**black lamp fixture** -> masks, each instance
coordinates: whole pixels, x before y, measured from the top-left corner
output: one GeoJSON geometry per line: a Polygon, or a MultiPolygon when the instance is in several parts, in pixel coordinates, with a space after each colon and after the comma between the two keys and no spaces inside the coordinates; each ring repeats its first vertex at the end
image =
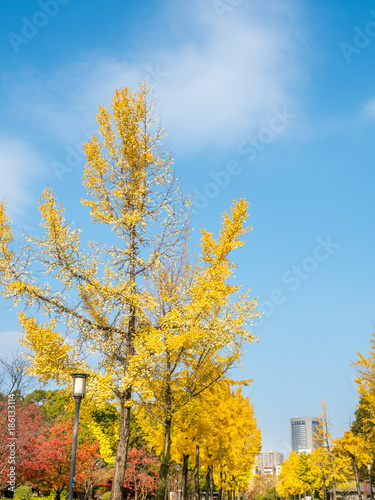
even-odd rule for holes
{"type": "Polygon", "coordinates": [[[86,380],[89,375],[82,373],[74,373],[70,375],[73,377],[73,396],[75,399],[75,410],[74,425],[73,436],[72,455],[70,476],[69,489],[69,500],[73,500],[73,495],[74,481],[76,460],[77,448],[78,431],[79,415],[80,405],[81,401],[85,394],[86,386],[86,380]]]}

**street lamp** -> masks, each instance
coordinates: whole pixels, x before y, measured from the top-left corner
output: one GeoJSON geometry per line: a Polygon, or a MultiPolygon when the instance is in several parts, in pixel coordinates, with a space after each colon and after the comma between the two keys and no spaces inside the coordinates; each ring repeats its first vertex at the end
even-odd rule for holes
{"type": "Polygon", "coordinates": [[[371,479],[371,464],[369,463],[367,463],[367,467],[369,479],[370,495],[371,500],[373,500],[373,495],[371,479]]]}
{"type": "Polygon", "coordinates": [[[70,375],[73,377],[73,396],[75,399],[75,411],[74,424],[73,437],[72,454],[70,475],[69,490],[69,500],[73,500],[73,492],[76,460],[77,446],[78,431],[79,413],[81,400],[84,396],[86,387],[86,379],[89,375],[82,373],[74,373],[70,375]]]}

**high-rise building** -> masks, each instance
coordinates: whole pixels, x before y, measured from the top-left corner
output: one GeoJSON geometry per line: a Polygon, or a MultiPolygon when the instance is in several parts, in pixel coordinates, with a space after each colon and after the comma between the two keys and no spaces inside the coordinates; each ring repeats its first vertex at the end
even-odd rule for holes
{"type": "Polygon", "coordinates": [[[270,474],[276,475],[279,470],[280,466],[284,460],[284,456],[283,453],[271,450],[259,454],[259,472],[262,474],[270,474]]]}
{"type": "Polygon", "coordinates": [[[291,435],[291,444],[292,450],[298,453],[303,452],[307,452],[309,453],[316,447],[314,443],[314,434],[318,431],[319,427],[319,422],[317,417],[296,417],[290,419],[291,435]]]}

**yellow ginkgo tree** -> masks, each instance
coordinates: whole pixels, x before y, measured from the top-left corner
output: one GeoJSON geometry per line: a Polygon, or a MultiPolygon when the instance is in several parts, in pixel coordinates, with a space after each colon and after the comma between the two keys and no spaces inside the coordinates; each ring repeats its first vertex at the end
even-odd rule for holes
{"type": "MultiPolygon", "coordinates": [[[[170,455],[172,460],[177,463],[183,462],[181,498],[186,499],[186,481],[188,457],[195,458],[195,483],[197,483],[199,475],[199,466],[206,471],[206,489],[212,498],[214,480],[221,490],[245,490],[248,485],[253,474],[253,466],[261,448],[261,434],[256,421],[253,405],[249,403],[249,397],[242,396],[241,385],[246,385],[250,381],[235,382],[225,377],[175,412],[172,421],[170,455]]],[[[164,436],[163,427],[143,410],[139,410],[138,420],[146,435],[151,447],[161,452],[164,446],[164,436]]],[[[195,498],[199,498],[199,485],[195,484],[195,498]]]]}
{"type": "Polygon", "coordinates": [[[319,414],[319,425],[314,436],[314,443],[317,450],[317,454],[320,456],[322,464],[322,471],[326,470],[327,465],[329,470],[329,476],[333,492],[333,500],[336,500],[337,494],[336,488],[337,484],[337,472],[335,465],[335,458],[333,454],[333,449],[331,431],[332,424],[329,419],[327,408],[327,402],[322,401],[322,410],[319,414]]]}
{"type": "Polygon", "coordinates": [[[360,401],[361,406],[366,408],[366,418],[367,422],[366,424],[368,428],[373,428],[375,424],[375,333],[373,333],[370,343],[371,347],[366,353],[362,353],[358,352],[358,361],[352,364],[357,366],[358,373],[355,380],[357,384],[360,401]]]}
{"type": "Polygon", "coordinates": [[[335,439],[333,442],[333,452],[334,454],[342,464],[342,469],[346,462],[347,464],[347,480],[349,483],[354,475],[354,477],[359,500],[362,500],[362,494],[360,488],[360,484],[358,472],[358,468],[372,462],[369,443],[360,435],[355,435],[350,431],[345,431],[343,436],[335,439]]]}
{"type": "Polygon", "coordinates": [[[306,490],[306,486],[300,474],[300,457],[295,451],[291,451],[287,459],[282,463],[280,471],[278,478],[277,491],[278,495],[282,498],[289,498],[293,496],[300,495],[306,490]]]}
{"type": "Polygon", "coordinates": [[[242,199],[234,202],[231,211],[223,215],[222,227],[218,239],[214,239],[212,234],[203,230],[201,240],[201,254],[192,265],[185,257],[177,263],[165,260],[155,267],[149,278],[149,295],[153,300],[149,300],[135,343],[137,355],[131,368],[137,375],[133,386],[135,403],[142,406],[164,427],[164,442],[158,488],[158,499],[164,499],[169,466],[172,422],[175,414],[226,374],[240,359],[243,343],[256,341],[250,329],[253,318],[257,316],[255,299],[249,299],[247,292],[241,292],[239,284],[233,284],[233,274],[236,267],[230,260],[230,252],[243,245],[243,236],[250,229],[244,226],[248,213],[248,202],[242,199]]]}
{"type": "MultiPolygon", "coordinates": [[[[235,267],[229,257],[231,251],[243,245],[243,237],[249,229],[244,225],[248,214],[248,203],[243,200],[235,201],[230,212],[224,214],[222,228],[217,240],[207,231],[202,232],[200,255],[192,265],[187,258],[187,241],[189,230],[189,203],[176,180],[171,157],[162,147],[162,132],[147,85],[143,83],[134,93],[127,88],[117,90],[109,108],[100,106],[97,117],[100,132],[83,146],[87,161],[83,173],[83,183],[86,193],[80,202],[89,209],[92,223],[100,225],[97,241],[87,241],[76,224],[67,220],[64,208],[57,200],[51,188],[44,189],[40,200],[41,232],[35,236],[26,235],[19,247],[4,203],[0,203],[0,280],[5,297],[24,307],[19,316],[23,333],[22,343],[31,351],[31,373],[44,382],[52,380],[66,385],[70,383],[70,373],[76,371],[90,374],[87,397],[98,406],[110,401],[118,405],[120,416],[112,488],[112,500],[121,500],[128,446],[131,407],[135,404],[141,406],[160,422],[164,429],[164,443],[158,497],[164,500],[170,441],[171,423],[174,413],[210,387],[239,360],[243,343],[255,341],[250,330],[252,320],[256,315],[256,300],[250,300],[233,281],[235,267]]],[[[110,447],[105,444],[105,436],[100,435],[104,452],[109,460],[110,447]]],[[[100,433],[93,425],[92,432],[100,433]]]]}
{"type": "Polygon", "coordinates": [[[105,401],[115,401],[120,408],[120,423],[111,500],[121,500],[127,452],[133,380],[130,365],[134,356],[138,325],[143,322],[145,308],[150,300],[142,286],[143,278],[163,259],[174,257],[178,260],[180,251],[186,238],[189,205],[176,180],[170,154],[164,150],[161,141],[163,134],[147,84],[142,84],[134,93],[127,88],[117,90],[109,108],[100,106],[97,116],[100,131],[83,147],[87,162],[83,174],[83,183],[86,193],[81,202],[90,212],[92,223],[101,225],[96,242],[84,240],[82,232],[75,223],[68,222],[63,206],[57,200],[51,188],[44,189],[39,204],[42,234],[34,237],[26,234],[23,244],[18,247],[4,203],[0,203],[0,280],[5,297],[25,306],[20,318],[23,334],[22,342],[32,353],[31,373],[44,382],[51,380],[66,384],[70,382],[69,372],[87,372],[90,376],[87,396],[99,404],[105,401]],[[40,313],[45,313],[46,321],[42,319],[40,313]]]}

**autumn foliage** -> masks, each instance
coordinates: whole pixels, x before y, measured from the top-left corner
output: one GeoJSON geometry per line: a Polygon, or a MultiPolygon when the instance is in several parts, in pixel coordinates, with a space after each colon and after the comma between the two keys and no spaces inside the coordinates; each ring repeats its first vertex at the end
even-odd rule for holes
{"type": "MultiPolygon", "coordinates": [[[[40,405],[33,403],[24,404],[21,398],[15,403],[16,411],[16,446],[15,451],[16,485],[25,484],[32,486],[33,490],[46,496],[52,493],[58,499],[67,491],[70,475],[73,421],[67,407],[58,417],[50,418],[50,414],[55,408],[48,408],[48,402],[40,405]]],[[[81,426],[76,460],[75,491],[82,497],[89,499],[111,487],[113,468],[105,462],[101,456],[99,443],[91,433],[84,422],[81,426]]],[[[130,497],[142,499],[155,493],[160,462],[156,455],[148,452],[145,448],[134,448],[129,451],[129,458],[124,483],[124,487],[130,497]]],[[[9,457],[9,436],[7,432],[6,421],[8,414],[8,406],[6,401],[0,403],[0,416],[2,427],[0,452],[1,456],[0,486],[3,490],[8,489],[9,457]]],[[[64,394],[59,397],[64,402],[64,394]]],[[[55,405],[58,399],[54,394],[55,405]]]]}
{"type": "Polygon", "coordinates": [[[148,496],[155,494],[160,463],[160,461],[155,454],[149,454],[145,448],[134,448],[129,451],[124,485],[126,489],[135,499],[143,500],[148,496]]]}
{"type": "MultiPolygon", "coordinates": [[[[71,371],[85,372],[90,375],[87,398],[99,409],[109,402],[117,405],[120,413],[115,445],[105,442],[108,436],[92,423],[92,433],[99,438],[101,454],[114,465],[112,500],[120,500],[123,496],[130,427],[130,412],[133,405],[140,406],[164,427],[164,443],[158,485],[158,499],[164,500],[170,459],[171,425],[175,414],[223,377],[240,360],[243,343],[257,341],[251,332],[251,321],[257,316],[256,301],[234,281],[235,266],[231,258],[232,251],[244,245],[244,237],[250,229],[246,224],[250,204],[242,199],[234,202],[231,210],[223,214],[222,226],[218,237],[202,229],[200,255],[189,258],[188,251],[190,200],[182,191],[175,173],[172,157],[162,144],[164,134],[150,89],[145,82],[134,91],[127,88],[117,89],[109,107],[99,106],[97,117],[98,131],[84,146],[86,161],[83,173],[84,195],[80,202],[88,209],[91,223],[100,226],[97,241],[86,241],[76,222],[71,222],[51,188],[43,189],[39,204],[41,232],[34,236],[26,234],[22,245],[15,236],[4,203],[0,203],[0,281],[5,298],[24,306],[19,318],[23,334],[22,343],[30,350],[31,372],[42,382],[55,381],[69,386],[71,371]],[[95,362],[91,362],[88,353],[95,353],[95,362]]],[[[62,468],[54,487],[59,488],[65,473],[62,468]]]]}
{"type": "Polygon", "coordinates": [[[12,403],[11,407],[16,409],[9,410],[10,407],[7,400],[0,402],[0,488],[5,489],[8,485],[10,466],[13,466],[18,470],[20,466],[26,462],[35,460],[37,455],[35,444],[40,435],[46,428],[46,424],[39,412],[37,407],[33,404],[25,405],[20,405],[17,398],[12,403]],[[7,427],[11,423],[11,428],[7,427]]]}
{"type": "MultiPolygon", "coordinates": [[[[126,87],[116,90],[109,107],[99,106],[97,115],[98,131],[84,146],[83,195],[80,202],[88,211],[87,223],[92,235],[97,227],[97,239],[88,241],[76,222],[71,220],[50,186],[44,189],[39,200],[40,228],[34,235],[24,233],[23,243],[15,236],[4,202],[0,203],[0,282],[4,296],[22,307],[19,318],[23,335],[20,342],[29,350],[30,372],[43,383],[54,382],[69,386],[72,372],[84,372],[90,376],[86,397],[89,405],[82,411],[91,440],[81,444],[88,452],[83,457],[83,448],[78,452],[76,482],[89,495],[96,480],[98,456],[113,467],[112,500],[121,500],[129,488],[140,497],[153,489],[157,480],[157,499],[162,500],[166,497],[172,453],[180,453],[186,467],[188,450],[178,446],[179,435],[185,432],[180,425],[183,412],[192,423],[196,406],[205,407],[199,425],[210,429],[206,440],[202,435],[192,442],[201,448],[202,467],[210,470],[211,482],[219,464],[228,479],[220,481],[235,488],[244,487],[251,477],[251,469],[260,446],[260,434],[251,405],[240,389],[234,391],[223,379],[229,380],[229,372],[241,359],[244,344],[258,341],[251,331],[252,322],[258,315],[256,299],[236,281],[232,252],[245,245],[245,236],[252,229],[247,224],[250,204],[245,199],[234,200],[231,208],[223,213],[221,228],[217,236],[205,229],[201,230],[200,251],[196,256],[189,248],[191,200],[180,187],[169,151],[163,145],[164,133],[151,89],[144,83],[133,91],[126,87]],[[132,450],[128,469],[127,462],[132,406],[162,430],[159,475],[153,474],[153,459],[140,450],[132,450]],[[89,416],[113,403],[119,411],[118,418],[110,432],[89,416]],[[217,401],[219,430],[213,431],[215,424],[209,417],[209,408],[217,401]],[[231,408],[219,402],[220,398],[226,399],[231,408]],[[236,413],[241,426],[235,424],[236,413]]],[[[69,455],[68,422],[56,422],[33,443],[40,454],[37,462],[25,460],[22,473],[25,481],[37,485],[36,466],[40,470],[38,485],[43,491],[52,488],[59,494],[67,483],[69,455]]],[[[188,432],[183,439],[192,439],[188,432]]]]}
{"type": "Polygon", "coordinates": [[[359,399],[356,412],[356,418],[348,430],[344,431],[342,436],[333,439],[331,433],[332,424],[329,419],[327,403],[322,402],[322,410],[319,417],[320,425],[315,437],[315,447],[310,454],[302,453],[298,455],[292,451],[282,465],[277,488],[278,493],[281,497],[288,498],[297,495],[318,495],[324,500],[331,494],[334,499],[340,496],[356,491],[359,500],[369,493],[369,474],[373,485],[374,483],[375,447],[375,354],[375,333],[370,343],[371,348],[366,354],[358,353],[358,360],[355,364],[358,370],[357,380],[359,399]]]}

